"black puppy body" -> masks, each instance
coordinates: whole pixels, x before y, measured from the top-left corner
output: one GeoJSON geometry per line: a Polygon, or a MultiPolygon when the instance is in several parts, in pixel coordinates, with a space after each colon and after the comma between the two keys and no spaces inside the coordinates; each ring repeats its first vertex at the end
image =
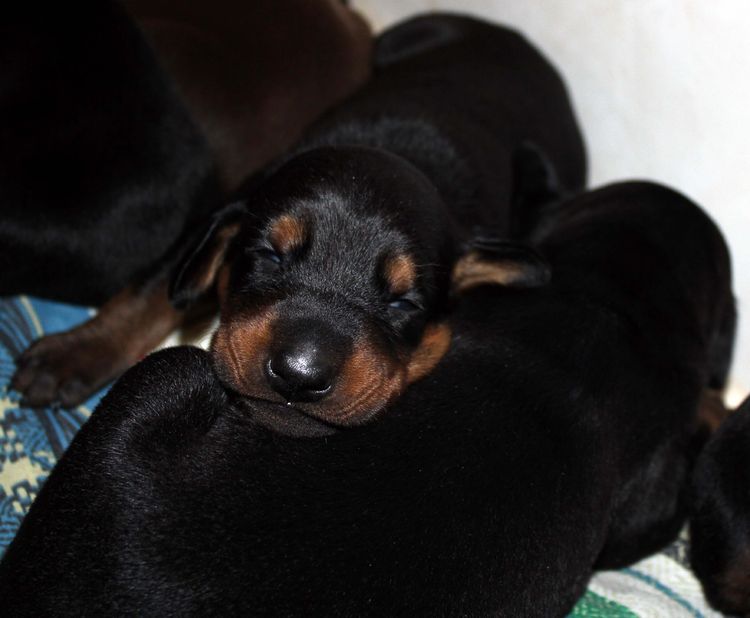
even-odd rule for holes
{"type": "Polygon", "coordinates": [[[471,235],[476,227],[485,227],[506,236],[513,225],[509,205],[544,184],[552,184],[561,192],[577,192],[585,186],[586,166],[583,140],[562,78],[546,58],[517,31],[464,16],[439,14],[411,19],[383,33],[377,41],[375,52],[375,72],[371,81],[348,101],[328,114],[311,130],[298,152],[322,145],[366,145],[399,155],[420,169],[436,187],[462,234],[471,235]],[[547,167],[548,177],[542,176],[534,163],[547,167]],[[537,160],[530,156],[530,149],[537,154],[537,160]],[[525,184],[533,178],[536,184],[525,184]]]}
{"type": "Polygon", "coordinates": [[[691,540],[691,565],[702,583],[706,596],[713,606],[727,614],[750,615],[750,494],[748,490],[750,486],[750,400],[746,400],[720,427],[701,454],[692,481],[690,530],[691,540]]]}
{"type": "Polygon", "coordinates": [[[0,35],[0,63],[3,69],[0,85],[0,191],[0,295],[27,293],[75,303],[100,304],[136,279],[167,253],[187,226],[201,223],[220,199],[212,158],[205,142],[144,39],[119,4],[108,0],[83,0],[73,9],[65,3],[16,3],[4,12],[0,35]]]}
{"type": "Polygon", "coordinates": [[[642,557],[673,538],[684,519],[683,489],[692,459],[700,393],[726,360],[713,364],[711,351],[724,315],[732,315],[727,253],[718,230],[696,207],[669,190],[646,184],[615,185],[566,203],[538,243],[550,261],[553,277],[548,286],[511,292],[495,286],[467,291],[451,320],[454,335],[451,349],[431,374],[409,388],[377,422],[322,437],[293,438],[283,434],[316,433],[313,418],[282,405],[234,396],[215,379],[208,354],[192,349],[167,350],[145,360],[116,385],[51,474],[0,566],[0,590],[6,610],[16,615],[107,613],[186,615],[240,613],[275,616],[563,616],[583,592],[593,569],[619,566],[642,557]]]}
{"type": "Polygon", "coordinates": [[[459,258],[478,231],[503,239],[519,234],[523,221],[511,221],[511,209],[526,216],[525,207],[550,190],[579,190],[586,176],[583,143],[562,81],[550,64],[516,32],[473,19],[450,15],[433,15],[412,19],[384,33],[376,43],[376,76],[359,92],[316,125],[296,152],[259,178],[250,179],[245,200],[226,209],[177,279],[173,291],[177,303],[189,302],[218,279],[223,319],[212,346],[222,379],[246,396],[290,403],[302,411],[339,426],[364,423],[413,382],[428,373],[447,349],[450,335],[444,321],[451,284],[457,290],[488,282],[526,286],[538,284],[535,256],[511,250],[505,260],[484,261],[481,248],[459,258]]]}

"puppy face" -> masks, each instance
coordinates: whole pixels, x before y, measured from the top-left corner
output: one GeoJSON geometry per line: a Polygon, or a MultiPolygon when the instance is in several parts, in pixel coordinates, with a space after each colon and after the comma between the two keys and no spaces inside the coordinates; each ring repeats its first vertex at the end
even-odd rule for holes
{"type": "MultiPolygon", "coordinates": [[[[458,250],[445,208],[433,186],[416,169],[395,156],[366,148],[318,149],[294,159],[265,181],[248,201],[227,211],[180,273],[175,285],[176,297],[209,287],[216,280],[222,318],[211,348],[221,380],[243,396],[285,405],[334,427],[359,425],[374,417],[409,384],[429,373],[449,348],[451,333],[444,316],[458,250]]],[[[477,285],[480,259],[475,252],[469,262],[456,270],[464,281],[477,285]]]]}

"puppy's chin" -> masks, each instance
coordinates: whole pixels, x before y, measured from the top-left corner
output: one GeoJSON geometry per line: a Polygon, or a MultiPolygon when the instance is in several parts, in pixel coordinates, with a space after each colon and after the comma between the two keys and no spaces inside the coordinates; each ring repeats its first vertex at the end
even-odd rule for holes
{"type": "Polygon", "coordinates": [[[308,438],[328,436],[337,433],[340,429],[306,414],[286,404],[272,402],[267,400],[244,397],[239,397],[237,404],[254,422],[276,433],[291,437],[308,438]]]}

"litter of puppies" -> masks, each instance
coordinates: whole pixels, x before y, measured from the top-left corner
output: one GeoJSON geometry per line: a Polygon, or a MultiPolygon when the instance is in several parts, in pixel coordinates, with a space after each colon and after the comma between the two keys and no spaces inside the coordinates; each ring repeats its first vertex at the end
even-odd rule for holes
{"type": "Polygon", "coordinates": [[[34,131],[0,152],[0,160],[18,173],[0,172],[2,250],[23,251],[26,270],[3,269],[0,291],[103,304],[98,316],[73,331],[43,338],[19,358],[12,384],[31,404],[73,405],[124,371],[52,471],[0,562],[0,597],[5,615],[564,616],[572,610],[596,570],[621,568],[661,550],[690,522],[692,565],[710,604],[721,611],[750,615],[750,503],[747,492],[750,403],[731,413],[721,402],[731,362],[737,320],[729,252],[720,230],[701,208],[674,189],[640,180],[587,189],[583,137],[565,85],[553,64],[519,33],[477,18],[441,13],[413,17],[373,37],[362,16],[336,0],[241,3],[91,2],[73,37],[49,17],[71,10],[57,5],[45,17],[20,7],[9,14],[8,90],[0,92],[0,109],[12,111],[48,91],[54,104],[23,116],[34,131]],[[221,315],[209,352],[184,346],[142,356],[203,303],[221,315]],[[56,205],[33,177],[32,161],[52,170],[54,156],[69,157],[53,176],[62,186],[56,205]],[[264,67],[251,75],[238,72],[240,57],[264,67]],[[59,80],[76,80],[80,88],[60,88],[59,80]],[[300,27],[303,13],[320,27],[300,27]],[[104,157],[110,139],[121,146],[104,157]]]}

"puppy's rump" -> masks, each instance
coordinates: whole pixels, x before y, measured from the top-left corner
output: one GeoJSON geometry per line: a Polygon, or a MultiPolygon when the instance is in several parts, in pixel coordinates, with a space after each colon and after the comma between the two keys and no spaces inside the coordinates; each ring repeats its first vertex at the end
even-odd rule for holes
{"type": "Polygon", "coordinates": [[[731,286],[731,266],[728,248],[721,232],[705,211],[683,195],[665,186],[653,183],[633,181],[612,184],[577,198],[571,207],[565,205],[549,211],[535,233],[535,242],[540,243],[549,259],[556,262],[555,279],[570,283],[572,278],[580,278],[582,269],[610,291],[616,283],[618,303],[638,324],[645,320],[666,325],[686,341],[696,342],[696,334],[709,343],[705,350],[711,357],[706,383],[714,389],[723,388],[731,358],[735,326],[735,306],[731,286]],[[651,299],[646,313],[640,300],[646,296],[651,299]]]}

